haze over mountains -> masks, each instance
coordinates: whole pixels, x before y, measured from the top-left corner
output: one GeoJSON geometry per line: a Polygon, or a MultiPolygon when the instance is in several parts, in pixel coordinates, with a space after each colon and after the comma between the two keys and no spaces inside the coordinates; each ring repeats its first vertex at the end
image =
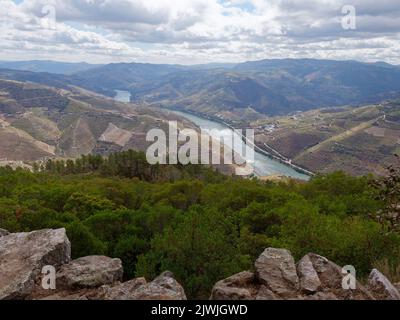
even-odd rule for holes
{"type": "Polygon", "coordinates": [[[35,60],[31,61],[0,61],[0,68],[5,69],[9,69],[25,71],[38,72],[45,72],[50,73],[70,75],[79,72],[84,71],[101,66],[102,65],[89,64],[85,62],[79,63],[73,63],[52,61],[40,60],[35,60]]]}
{"type": "Polygon", "coordinates": [[[116,90],[125,90],[131,92],[133,102],[159,105],[163,107],[185,109],[211,115],[216,115],[231,119],[254,119],[261,115],[282,115],[297,111],[304,111],[317,108],[347,105],[360,105],[400,97],[400,67],[384,63],[363,63],[355,61],[343,61],[300,59],[284,59],[282,60],[265,60],[233,64],[218,64],[189,66],[130,63],[119,63],[100,66],[79,64],[71,66],[71,72],[67,72],[63,63],[58,66],[53,63],[51,68],[38,62],[19,63],[19,69],[46,71],[50,69],[57,73],[64,73],[64,76],[57,75],[21,73],[10,74],[6,76],[19,80],[26,80],[59,86],[66,84],[74,84],[90,90],[110,96],[114,96],[116,90]]]}

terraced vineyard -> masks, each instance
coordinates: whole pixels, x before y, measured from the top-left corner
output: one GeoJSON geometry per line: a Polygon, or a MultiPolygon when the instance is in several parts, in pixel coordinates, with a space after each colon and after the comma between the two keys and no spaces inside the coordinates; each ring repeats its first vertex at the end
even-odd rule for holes
{"type": "Polygon", "coordinates": [[[271,118],[253,123],[252,125],[257,128],[257,143],[266,148],[272,148],[295,163],[314,171],[324,173],[339,170],[343,170],[349,173],[359,175],[370,173],[381,175],[386,173],[386,167],[394,162],[394,155],[400,152],[400,102],[388,102],[378,105],[372,105],[356,108],[347,107],[341,108],[315,110],[290,116],[271,118]]]}
{"type": "Polygon", "coordinates": [[[169,116],[161,111],[149,108],[145,109],[137,105],[120,103],[100,95],[92,93],[83,89],[71,86],[69,90],[59,89],[33,83],[5,80],[0,80],[0,159],[5,162],[20,161],[28,162],[61,157],[74,158],[83,154],[97,153],[104,154],[110,152],[126,150],[132,148],[142,151],[146,149],[148,145],[146,141],[146,129],[162,127],[166,129],[169,116]]]}

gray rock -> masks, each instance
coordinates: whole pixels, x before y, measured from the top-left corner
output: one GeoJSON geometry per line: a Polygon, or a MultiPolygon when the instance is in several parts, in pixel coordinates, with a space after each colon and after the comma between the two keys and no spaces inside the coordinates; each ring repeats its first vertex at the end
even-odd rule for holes
{"type": "MultiPolygon", "coordinates": [[[[294,260],[289,251],[280,249],[267,248],[257,260],[255,264],[256,270],[254,274],[250,272],[243,272],[216,283],[212,291],[211,300],[373,300],[375,299],[371,292],[357,281],[355,290],[346,290],[343,286],[342,282],[346,274],[342,272],[342,268],[324,257],[311,253],[302,258],[297,265],[297,270],[294,264],[294,260]]],[[[385,288],[388,289],[389,285],[379,276],[380,282],[386,283],[385,288]]],[[[390,293],[394,289],[390,287],[390,293]]]]}
{"type": "Polygon", "coordinates": [[[348,289],[344,289],[342,284],[343,278],[346,275],[342,273],[342,268],[326,258],[312,253],[307,255],[311,262],[314,268],[318,275],[319,279],[321,283],[321,291],[325,293],[333,294],[337,299],[342,300],[374,300],[374,298],[370,292],[363,286],[357,281],[355,290],[348,289]]]}
{"type": "Polygon", "coordinates": [[[400,294],[397,288],[380,272],[376,269],[373,269],[369,277],[367,287],[369,291],[371,291],[374,297],[379,300],[400,300],[400,294]]]}
{"type": "Polygon", "coordinates": [[[266,287],[267,286],[262,285],[256,295],[255,300],[279,300],[280,298],[274,294],[271,290],[266,287]]]}
{"type": "Polygon", "coordinates": [[[56,230],[46,230],[36,231],[29,233],[16,233],[7,235],[0,238],[0,299],[22,299],[28,296],[33,290],[36,282],[41,274],[42,268],[46,265],[50,265],[56,268],[70,261],[71,247],[64,228],[56,230]]]}
{"type": "Polygon", "coordinates": [[[127,282],[123,283],[118,282],[110,285],[105,285],[98,287],[75,289],[62,289],[51,294],[38,296],[35,300],[119,300],[186,300],[186,296],[184,290],[176,281],[170,272],[166,272],[148,284],[144,278],[137,278],[127,282]]]}
{"type": "Polygon", "coordinates": [[[212,290],[211,300],[250,300],[258,292],[254,284],[255,278],[254,273],[250,272],[242,272],[220,281],[216,283],[212,290]]]}
{"type": "Polygon", "coordinates": [[[85,301],[89,299],[84,295],[77,294],[65,295],[65,296],[61,294],[53,294],[55,295],[48,296],[41,299],[39,300],[54,301],[67,301],[80,300],[85,301]]]}
{"type": "Polygon", "coordinates": [[[184,290],[180,284],[175,280],[173,274],[170,272],[165,272],[153,281],[144,285],[140,286],[134,290],[127,300],[187,300],[184,290]]]}
{"type": "Polygon", "coordinates": [[[7,230],[3,229],[0,228],[0,237],[2,237],[10,234],[7,230]]]}
{"type": "Polygon", "coordinates": [[[91,288],[98,287],[109,284],[113,284],[122,280],[123,272],[122,263],[120,259],[114,259],[103,256],[89,256],[74,260],[67,264],[63,265],[57,273],[56,284],[57,282],[57,288],[66,288],[70,289],[79,288],[91,288]]]}
{"type": "Polygon", "coordinates": [[[321,283],[317,273],[313,266],[313,265],[308,255],[306,255],[298,262],[297,267],[297,271],[300,281],[300,288],[303,292],[308,294],[318,292],[321,287],[321,283]]]}
{"type": "Polygon", "coordinates": [[[317,292],[317,293],[310,295],[308,295],[304,296],[302,300],[338,300],[338,299],[333,293],[329,292],[317,292]]]}
{"type": "Polygon", "coordinates": [[[130,300],[131,298],[134,294],[137,289],[142,286],[147,284],[147,281],[143,278],[137,278],[124,283],[122,283],[113,287],[108,286],[104,286],[100,289],[102,289],[104,293],[103,293],[101,298],[105,300],[130,300]]]}
{"type": "Polygon", "coordinates": [[[255,262],[256,273],[255,273],[258,280],[275,294],[282,298],[292,298],[297,296],[297,292],[299,288],[299,279],[297,275],[295,263],[291,253],[287,250],[281,249],[267,248],[255,262]]]}

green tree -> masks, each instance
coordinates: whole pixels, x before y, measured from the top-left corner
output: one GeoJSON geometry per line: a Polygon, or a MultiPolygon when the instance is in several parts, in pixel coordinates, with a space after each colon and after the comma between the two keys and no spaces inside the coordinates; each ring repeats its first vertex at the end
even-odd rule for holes
{"type": "Polygon", "coordinates": [[[140,257],[137,268],[137,275],[143,275],[151,278],[164,270],[169,270],[173,272],[181,283],[183,283],[189,298],[208,298],[212,287],[215,282],[249,267],[249,257],[238,252],[238,239],[234,237],[231,228],[219,213],[196,206],[191,208],[181,223],[173,227],[167,228],[163,234],[156,237],[152,242],[152,250],[147,254],[140,257]]]}

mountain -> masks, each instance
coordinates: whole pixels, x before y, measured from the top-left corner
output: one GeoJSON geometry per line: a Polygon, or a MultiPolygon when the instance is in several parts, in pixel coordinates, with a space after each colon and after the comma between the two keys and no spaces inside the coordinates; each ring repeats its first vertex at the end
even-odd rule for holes
{"type": "Polygon", "coordinates": [[[252,126],[256,129],[256,141],[259,146],[296,163],[315,172],[325,173],[337,170],[343,170],[354,175],[361,175],[369,173],[380,175],[387,174],[386,168],[395,162],[395,154],[400,154],[400,101],[393,101],[375,105],[371,105],[355,108],[350,107],[321,109],[300,113],[290,116],[277,117],[253,122],[252,126]]]}
{"type": "Polygon", "coordinates": [[[161,81],[165,76],[187,69],[183,66],[173,65],[159,65],[151,64],[129,63],[119,63],[115,64],[109,64],[75,74],[73,81],[81,86],[92,90],[98,92],[112,96],[114,95],[114,90],[130,90],[131,87],[141,86],[143,84],[153,83],[155,81],[161,81]]]}
{"type": "Polygon", "coordinates": [[[235,65],[210,65],[188,66],[140,64],[112,64],[81,72],[74,75],[78,84],[91,90],[111,95],[114,89],[131,91],[133,101],[159,105],[163,107],[185,109],[222,117],[242,119],[245,113],[252,119],[256,115],[282,115],[297,111],[303,111],[325,107],[374,103],[387,99],[400,97],[400,68],[386,63],[365,63],[354,61],[343,61],[300,59],[285,59],[281,60],[266,60],[242,63],[235,65]]]}
{"type": "Polygon", "coordinates": [[[62,157],[71,158],[90,153],[101,154],[129,149],[142,150],[147,150],[146,134],[149,129],[160,128],[167,130],[169,116],[161,111],[117,102],[112,99],[73,86],[62,89],[35,83],[2,79],[0,83],[0,160],[5,161],[31,161],[62,157]]]}
{"type": "Polygon", "coordinates": [[[0,61],[0,68],[7,69],[36,72],[43,72],[59,74],[70,75],[79,72],[81,72],[101,66],[97,64],[89,64],[84,62],[78,63],[70,63],[53,61],[39,60],[33,60],[31,61],[0,61]]]}

